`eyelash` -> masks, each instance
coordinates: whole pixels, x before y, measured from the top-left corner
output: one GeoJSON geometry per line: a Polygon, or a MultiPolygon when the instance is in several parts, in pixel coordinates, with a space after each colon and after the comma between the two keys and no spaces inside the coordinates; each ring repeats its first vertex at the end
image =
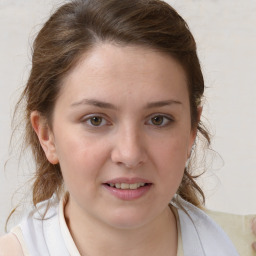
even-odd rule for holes
{"type": "Polygon", "coordinates": [[[84,118],[82,120],[83,123],[87,123],[88,126],[93,127],[99,128],[106,125],[110,125],[111,123],[107,121],[107,119],[102,115],[100,114],[96,115],[98,114],[94,115],[96,114],[88,116],[87,116],[84,118]],[[101,121],[99,125],[93,125],[92,122],[93,118],[97,118],[101,119],[101,121]],[[101,123],[104,122],[103,124],[101,123]]]}
{"type": "Polygon", "coordinates": [[[168,115],[158,114],[156,114],[152,116],[153,115],[151,115],[148,122],[151,123],[149,124],[157,128],[167,127],[168,126],[175,121],[174,120],[174,119],[168,115]],[[157,125],[158,124],[153,124],[152,121],[154,118],[160,118],[158,117],[162,118],[163,122],[161,124],[157,125]]]}
{"type": "MultiPolygon", "coordinates": [[[[151,125],[157,128],[166,127],[170,125],[170,124],[174,122],[173,118],[169,116],[161,114],[154,114],[149,117],[147,123],[146,121],[146,125],[151,125]],[[155,118],[160,118],[162,119],[162,123],[158,125],[159,124],[153,124],[152,121],[155,118]]],[[[104,126],[108,126],[112,124],[101,114],[92,114],[94,115],[86,116],[86,117],[82,119],[82,122],[87,124],[87,125],[91,127],[100,128],[104,126]],[[97,118],[101,120],[100,124],[98,125],[96,125],[92,124],[92,122],[93,118],[97,118]]]]}

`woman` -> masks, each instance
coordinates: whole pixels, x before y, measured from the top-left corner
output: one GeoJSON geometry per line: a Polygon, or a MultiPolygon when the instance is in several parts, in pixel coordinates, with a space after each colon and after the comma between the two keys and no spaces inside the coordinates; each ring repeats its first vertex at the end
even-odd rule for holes
{"type": "Polygon", "coordinates": [[[200,140],[210,144],[209,135],[200,120],[204,83],[197,54],[195,41],[184,20],[167,3],[157,0],[75,0],[59,8],[46,23],[35,39],[31,73],[20,102],[26,104],[26,142],[32,149],[37,167],[33,189],[33,201],[35,208],[0,244],[6,255],[187,255],[238,255],[237,249],[222,229],[202,211],[204,196],[193,175],[193,163],[200,140]]]}

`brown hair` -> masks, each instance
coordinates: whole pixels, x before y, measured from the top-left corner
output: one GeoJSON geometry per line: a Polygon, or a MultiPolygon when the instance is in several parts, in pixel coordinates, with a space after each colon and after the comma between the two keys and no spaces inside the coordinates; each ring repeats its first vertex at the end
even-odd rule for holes
{"type": "MultiPolygon", "coordinates": [[[[49,163],[30,123],[30,115],[32,111],[38,111],[47,121],[51,125],[53,108],[59,93],[63,79],[79,60],[83,54],[88,51],[99,42],[110,42],[123,45],[140,45],[161,51],[175,58],[183,67],[187,75],[191,114],[191,122],[192,128],[197,128],[198,132],[210,143],[210,139],[206,130],[198,119],[198,110],[204,90],[204,82],[196,50],[196,43],[185,21],[173,8],[163,1],[157,0],[74,0],[62,6],[53,14],[40,31],[35,40],[33,46],[32,68],[29,79],[18,104],[17,109],[24,101],[26,109],[26,131],[25,142],[32,150],[36,164],[35,179],[33,185],[33,205],[50,198],[54,194],[60,194],[63,182],[60,166],[49,163]]],[[[190,168],[186,168],[182,182],[177,192],[181,197],[199,207],[204,201],[204,194],[197,184],[190,168]]]]}

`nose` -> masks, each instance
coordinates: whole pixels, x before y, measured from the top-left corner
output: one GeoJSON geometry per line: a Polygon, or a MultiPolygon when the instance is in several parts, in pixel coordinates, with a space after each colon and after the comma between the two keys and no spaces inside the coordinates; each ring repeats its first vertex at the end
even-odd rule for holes
{"type": "Polygon", "coordinates": [[[111,155],[112,162],[113,162],[119,165],[123,165],[125,167],[129,169],[133,169],[142,165],[146,162],[147,157],[145,149],[144,141],[143,140],[143,135],[137,130],[139,129],[125,127],[127,128],[121,129],[118,131],[114,140],[114,144],[111,155]]]}

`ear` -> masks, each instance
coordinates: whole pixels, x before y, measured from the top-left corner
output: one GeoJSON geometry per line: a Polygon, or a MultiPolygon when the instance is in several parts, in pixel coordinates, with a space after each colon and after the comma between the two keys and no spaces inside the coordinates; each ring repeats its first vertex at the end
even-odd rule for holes
{"type": "Polygon", "coordinates": [[[31,124],[38,137],[40,143],[43,149],[48,160],[51,164],[58,164],[59,161],[57,156],[55,144],[53,132],[51,130],[45,118],[37,111],[33,111],[30,116],[30,118],[31,124]]]}
{"type": "Polygon", "coordinates": [[[189,150],[188,157],[190,156],[193,145],[195,142],[195,141],[197,134],[197,128],[198,124],[200,121],[203,108],[200,105],[197,109],[197,120],[196,124],[191,130],[191,135],[190,146],[189,150]]]}

